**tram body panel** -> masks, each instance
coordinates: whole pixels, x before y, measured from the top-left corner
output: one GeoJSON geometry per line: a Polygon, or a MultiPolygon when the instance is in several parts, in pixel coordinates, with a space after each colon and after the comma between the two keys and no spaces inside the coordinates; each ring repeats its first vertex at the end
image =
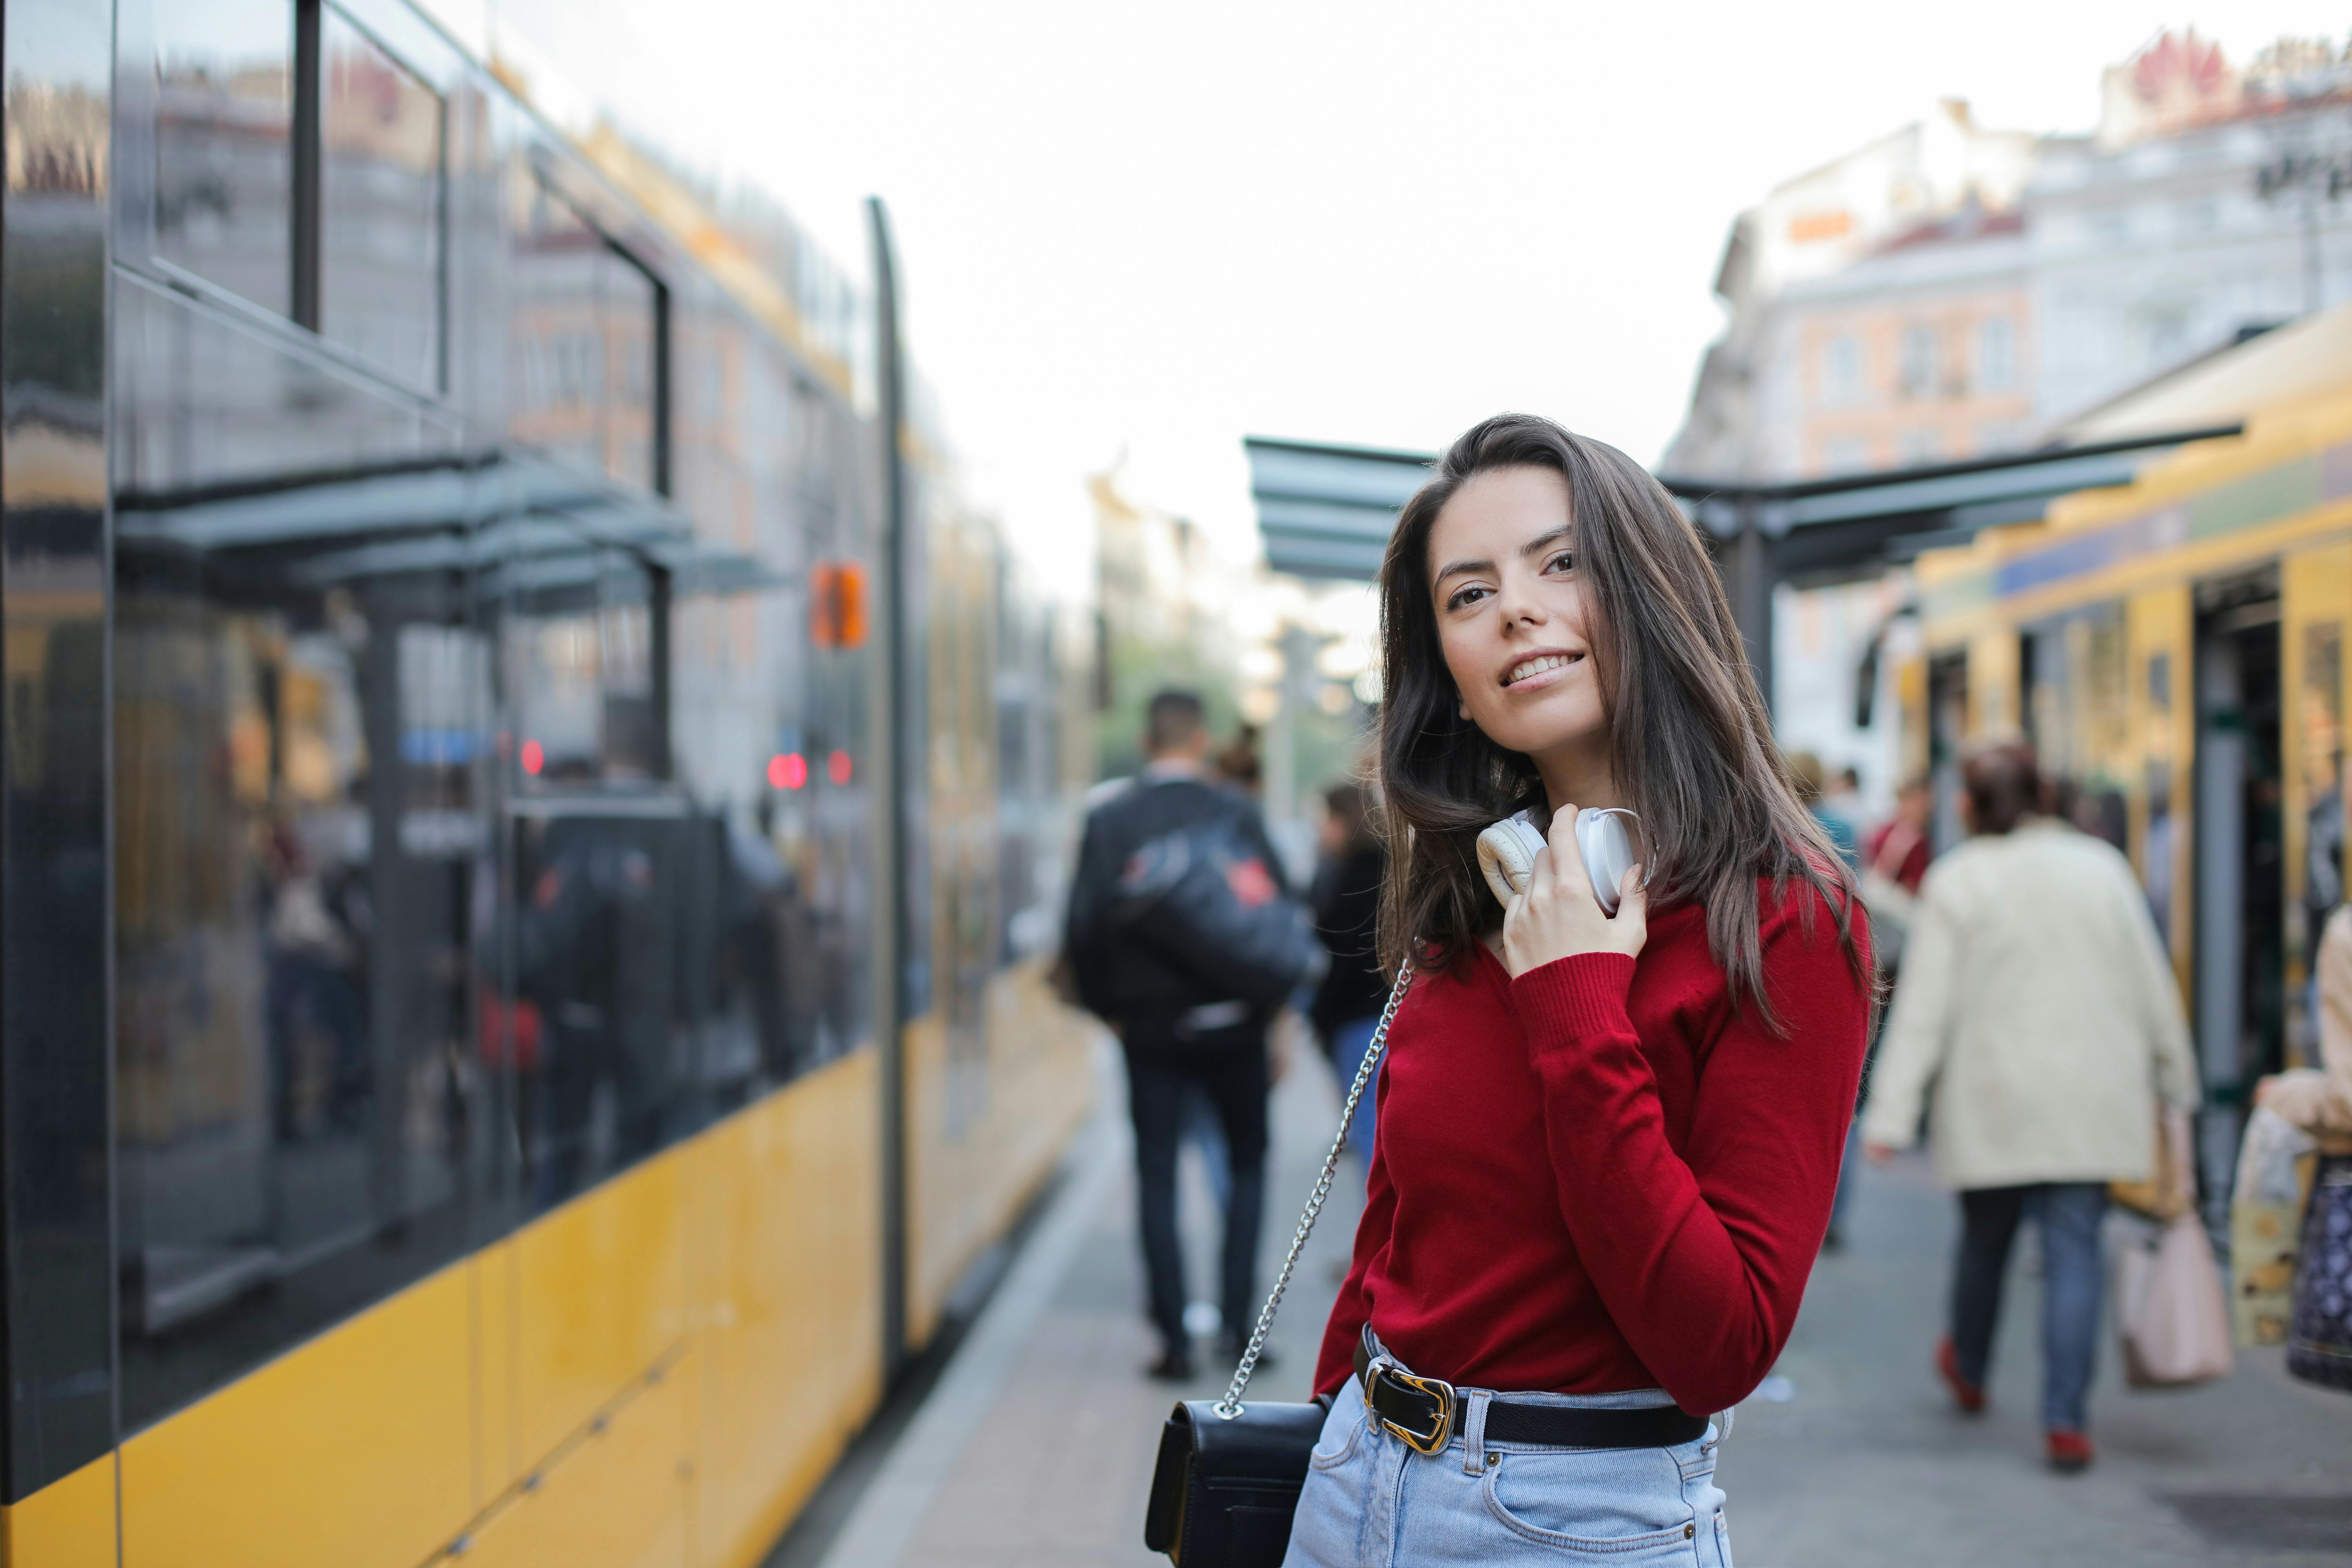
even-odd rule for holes
{"type": "Polygon", "coordinates": [[[712,1288],[701,1303],[702,1414],[696,1427],[700,1562],[720,1568],[755,1563],[824,1476],[878,1400],[881,1388],[879,1110],[877,1054],[868,1049],[833,1063],[716,1127],[697,1144],[712,1288]]]}
{"type": "Polygon", "coordinates": [[[324,1563],[376,1568],[421,1563],[446,1542],[450,1521],[470,1512],[473,1387],[467,1353],[473,1325],[471,1260],[452,1266],[127,1440],[121,1447],[121,1561],[125,1568],[209,1568],[230,1561],[257,1568],[304,1568],[324,1563]]]}
{"type": "Polygon", "coordinates": [[[909,1325],[914,1338],[928,1339],[955,1283],[1045,1183],[1091,1104],[1093,1071],[1087,1031],[1052,997],[1042,961],[1032,961],[991,977],[986,998],[985,1056],[955,1060],[945,1031],[928,1018],[908,1029],[907,1050],[910,1212],[909,1325]]]}
{"type": "Polygon", "coordinates": [[[465,1535],[462,1552],[433,1560],[505,1568],[538,1568],[546,1564],[593,1563],[607,1568],[688,1568],[690,1506],[695,1480],[688,1452],[689,1387],[699,1370],[690,1351],[665,1368],[671,1374],[634,1387],[602,1412],[599,1425],[580,1433],[538,1476],[530,1489],[512,1494],[465,1535]]]}
{"type": "Polygon", "coordinates": [[[13,1504],[0,1508],[0,1568],[121,1568],[117,1549],[117,1455],[111,1451],[13,1504]]]}

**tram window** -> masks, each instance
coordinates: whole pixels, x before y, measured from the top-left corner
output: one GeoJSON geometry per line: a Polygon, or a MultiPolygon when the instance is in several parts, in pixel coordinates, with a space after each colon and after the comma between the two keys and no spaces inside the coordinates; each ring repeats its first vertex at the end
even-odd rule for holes
{"type": "Polygon", "coordinates": [[[118,1150],[124,1426],[135,1429],[464,1252],[472,1242],[465,1198],[484,1119],[467,1113],[485,1080],[471,1038],[474,928],[488,867],[480,745],[490,661],[467,621],[471,599],[447,573],[361,577],[341,531],[366,478],[322,485],[309,516],[291,515],[292,490],[273,487],[240,516],[234,497],[120,512],[114,638],[118,1150]]]}
{"type": "Polygon", "coordinates": [[[321,334],[416,385],[437,386],[441,381],[443,206],[445,105],[441,96],[333,7],[325,7],[322,20],[320,325],[321,334]]]}
{"type": "Polygon", "coordinates": [[[157,107],[154,128],[154,247],[161,259],[274,311],[290,311],[292,76],[294,9],[289,0],[155,0],[152,20],[157,107]]]}
{"type": "Polygon", "coordinates": [[[661,476],[657,456],[662,299],[653,279],[542,180],[529,173],[518,176],[522,191],[515,216],[518,302],[513,317],[514,394],[510,429],[516,437],[634,486],[654,489],[661,476]]]}

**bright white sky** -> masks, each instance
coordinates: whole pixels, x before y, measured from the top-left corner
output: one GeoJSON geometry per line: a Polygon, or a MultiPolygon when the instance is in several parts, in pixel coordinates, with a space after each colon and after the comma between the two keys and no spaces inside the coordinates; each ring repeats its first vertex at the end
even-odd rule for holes
{"type": "Polygon", "coordinates": [[[1561,4],[1106,0],[426,0],[472,39],[487,5],[579,91],[694,165],[772,191],[858,277],[866,270],[861,199],[877,191],[890,202],[901,250],[910,351],[939,395],[969,483],[1053,584],[1084,586],[1092,535],[1081,477],[1126,455],[1130,492],[1200,520],[1238,557],[1252,550],[1244,433],[1429,448],[1497,409],[1541,411],[1652,462],[1677,426],[1701,351],[1721,324],[1708,285],[1731,217],[1778,182],[1912,121],[1940,95],[1969,97],[1989,126],[2086,130],[2095,116],[2100,72],[2166,25],[2195,24],[2240,60],[2282,32],[2341,37],[2347,13],[2319,0],[2208,0],[2206,15],[2176,16],[2132,0],[1984,0],[1964,6],[1561,4]]]}

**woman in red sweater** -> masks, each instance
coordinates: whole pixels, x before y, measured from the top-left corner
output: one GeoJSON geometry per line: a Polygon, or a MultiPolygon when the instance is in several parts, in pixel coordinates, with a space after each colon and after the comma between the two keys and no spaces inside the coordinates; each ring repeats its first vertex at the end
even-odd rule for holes
{"type": "Polygon", "coordinates": [[[1751,1393],[1783,1349],[1828,1220],[1873,1002],[1865,930],[1848,875],[1788,784],[1725,597],[1696,533],[1660,486],[1622,453],[1534,417],[1506,415],[1465,433],[1402,513],[1382,569],[1385,694],[1380,749],[1394,843],[1382,929],[1392,968],[1409,952],[1414,975],[1388,1037],[1367,1204],[1315,1377],[1332,1405],[1297,1513],[1286,1562],[1294,1568],[1558,1560],[1729,1564],[1710,1418],[1751,1393]],[[1476,868],[1475,837],[1494,820],[1528,806],[1549,815],[1549,843],[1524,893],[1500,906],[1476,868]],[[1627,874],[1607,915],[1574,846],[1578,810],[1612,807],[1638,814],[1647,867],[1627,874]]]}

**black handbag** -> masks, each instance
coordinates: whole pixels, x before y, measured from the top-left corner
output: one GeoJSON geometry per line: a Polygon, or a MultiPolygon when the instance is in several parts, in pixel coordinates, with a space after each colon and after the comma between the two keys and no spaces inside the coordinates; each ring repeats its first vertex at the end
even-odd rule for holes
{"type": "Polygon", "coordinates": [[[1182,1568],[1278,1568],[1286,1552],[1295,1510],[1328,1409],[1323,1403],[1241,1402],[1298,1258],[1333,1184],[1350,1121],[1383,1057],[1389,1027],[1411,982],[1409,965],[1395,983],[1342,1108],[1339,1127],[1275,1284],[1223,1399],[1179,1402],[1164,1426],[1144,1523],[1144,1543],[1182,1568]]]}

